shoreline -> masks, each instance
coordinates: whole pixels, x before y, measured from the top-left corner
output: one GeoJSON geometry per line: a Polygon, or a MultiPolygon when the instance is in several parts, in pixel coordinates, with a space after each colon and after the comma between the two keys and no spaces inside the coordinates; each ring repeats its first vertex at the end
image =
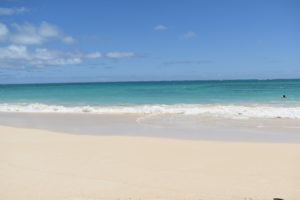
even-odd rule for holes
{"type": "Polygon", "coordinates": [[[30,199],[35,200],[41,199],[48,200],[89,200],[93,199],[108,200],[122,199],[143,200],[177,200],[181,199],[196,200],[232,200],[243,199],[264,200],[278,198],[297,200],[300,195],[300,191],[297,187],[300,183],[299,163],[300,144],[278,143],[184,140],[179,139],[130,136],[104,136],[63,134],[50,131],[0,126],[0,178],[0,198],[8,200],[30,199]]]}
{"type": "Polygon", "coordinates": [[[164,138],[172,138],[196,140],[229,141],[271,142],[294,143],[300,143],[299,124],[299,120],[285,119],[253,119],[239,120],[202,117],[198,118],[193,116],[189,117],[186,116],[164,115],[153,116],[132,114],[116,115],[81,114],[51,113],[6,113],[0,112],[0,125],[21,128],[29,128],[74,134],[93,135],[138,136],[142,136],[164,138]]]}

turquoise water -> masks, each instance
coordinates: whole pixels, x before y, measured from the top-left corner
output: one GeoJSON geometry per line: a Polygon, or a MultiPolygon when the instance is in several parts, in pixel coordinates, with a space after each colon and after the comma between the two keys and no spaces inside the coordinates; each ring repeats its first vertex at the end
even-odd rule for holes
{"type": "Polygon", "coordinates": [[[0,104],[23,103],[29,104],[32,103],[38,103],[50,105],[77,106],[100,106],[158,104],[165,104],[169,105],[176,104],[261,104],[294,104],[300,102],[300,80],[241,80],[237,81],[177,81],[155,82],[126,82],[104,83],[80,83],[58,84],[35,84],[13,85],[0,85],[0,104]],[[287,99],[282,98],[283,94],[288,95],[287,99]]]}

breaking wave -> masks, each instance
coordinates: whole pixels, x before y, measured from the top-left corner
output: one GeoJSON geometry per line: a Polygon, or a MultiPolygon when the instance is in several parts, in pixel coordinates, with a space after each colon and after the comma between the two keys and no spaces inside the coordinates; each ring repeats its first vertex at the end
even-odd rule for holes
{"type": "Polygon", "coordinates": [[[244,105],[222,104],[186,104],[164,105],[145,105],[123,106],[76,106],[72,107],[66,106],[41,104],[37,103],[31,104],[0,104],[0,112],[16,112],[39,113],[83,113],[106,114],[136,114],[153,115],[170,114],[193,115],[217,117],[242,119],[249,118],[277,118],[296,119],[300,119],[300,106],[289,107],[258,104],[244,105]]]}

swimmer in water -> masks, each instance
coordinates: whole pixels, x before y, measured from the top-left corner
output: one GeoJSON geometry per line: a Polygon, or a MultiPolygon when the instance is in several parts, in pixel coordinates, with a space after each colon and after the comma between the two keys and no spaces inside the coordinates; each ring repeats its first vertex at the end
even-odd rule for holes
{"type": "Polygon", "coordinates": [[[287,98],[287,96],[286,95],[282,95],[282,98],[287,98]]]}

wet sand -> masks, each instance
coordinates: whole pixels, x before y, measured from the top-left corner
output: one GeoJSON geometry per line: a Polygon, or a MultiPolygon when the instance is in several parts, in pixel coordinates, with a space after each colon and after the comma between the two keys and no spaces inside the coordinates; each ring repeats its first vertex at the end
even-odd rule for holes
{"type": "Polygon", "coordinates": [[[300,143],[300,120],[282,119],[255,119],[239,120],[216,118],[185,116],[177,115],[111,115],[87,114],[44,113],[6,113],[0,112],[0,125],[24,128],[40,129],[73,134],[121,136],[141,136],[167,138],[226,141],[244,141],[267,142],[277,142],[300,143]]]}

